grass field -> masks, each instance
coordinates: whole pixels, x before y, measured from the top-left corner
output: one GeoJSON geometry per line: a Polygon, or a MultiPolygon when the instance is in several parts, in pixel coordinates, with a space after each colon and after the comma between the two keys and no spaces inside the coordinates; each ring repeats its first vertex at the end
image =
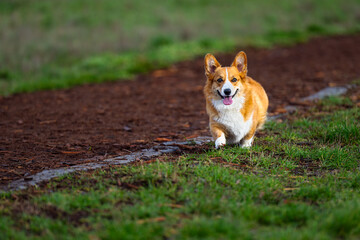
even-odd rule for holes
{"type": "Polygon", "coordinates": [[[92,172],[72,174],[52,181],[41,187],[19,192],[0,194],[0,235],[6,239],[193,239],[358,239],[360,235],[360,177],[359,173],[360,111],[349,98],[332,97],[320,103],[309,112],[293,114],[292,121],[268,122],[266,128],[255,141],[255,146],[248,150],[229,146],[219,150],[210,150],[202,154],[189,155],[173,158],[162,158],[154,162],[99,170],[92,172]]]}
{"type": "Polygon", "coordinates": [[[229,51],[235,47],[248,45],[262,47],[268,47],[274,44],[291,44],[306,40],[312,36],[350,33],[360,31],[359,13],[360,5],[359,0],[325,0],[321,1],[301,0],[290,1],[286,0],[273,1],[261,0],[248,1],[230,0],[223,2],[213,0],[199,1],[182,0],[178,1],[153,1],[79,0],[57,0],[53,1],[41,0],[2,0],[0,4],[0,94],[5,95],[20,92],[67,87],[89,82],[98,82],[130,78],[139,73],[166,66],[174,62],[191,58],[212,51],[229,51]]]}

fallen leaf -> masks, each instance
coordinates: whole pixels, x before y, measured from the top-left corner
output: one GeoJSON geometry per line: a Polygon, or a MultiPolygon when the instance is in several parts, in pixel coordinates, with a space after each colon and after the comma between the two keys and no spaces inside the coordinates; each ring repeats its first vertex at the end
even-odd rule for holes
{"type": "Polygon", "coordinates": [[[160,77],[168,75],[169,71],[163,70],[156,70],[151,74],[155,77],[160,77]]]}
{"type": "Polygon", "coordinates": [[[201,85],[197,85],[196,87],[195,85],[193,89],[198,91],[202,91],[204,87],[201,85]]]}
{"type": "Polygon", "coordinates": [[[360,97],[356,95],[352,95],[351,97],[350,95],[350,99],[355,102],[360,98],[360,97]]]}
{"type": "Polygon", "coordinates": [[[324,72],[317,72],[315,76],[318,78],[324,78],[325,75],[324,72]]]}
{"type": "Polygon", "coordinates": [[[144,161],[140,162],[143,164],[147,164],[152,163],[157,161],[157,159],[151,159],[153,160],[144,161]]]}
{"type": "Polygon", "coordinates": [[[169,76],[170,75],[178,71],[177,68],[173,67],[170,68],[164,69],[162,69],[156,70],[152,72],[152,76],[157,77],[169,76]]]}
{"type": "Polygon", "coordinates": [[[121,184],[129,188],[139,189],[139,187],[135,185],[128,183],[123,183],[125,184],[121,184]]]}
{"type": "Polygon", "coordinates": [[[83,152],[81,151],[61,151],[61,153],[66,154],[79,154],[83,152]]]}
{"type": "Polygon", "coordinates": [[[54,123],[58,120],[44,120],[46,121],[42,121],[39,123],[40,125],[54,123]]]}
{"type": "Polygon", "coordinates": [[[186,123],[185,124],[181,124],[180,126],[185,128],[189,128],[190,126],[190,124],[186,123]]]}
{"type": "Polygon", "coordinates": [[[166,219],[166,218],[162,216],[162,217],[151,218],[147,219],[141,219],[137,221],[137,224],[149,223],[150,222],[158,222],[165,221],[166,219]]]}
{"type": "Polygon", "coordinates": [[[285,113],[288,111],[284,108],[278,108],[273,112],[278,113],[285,113]]]}
{"type": "Polygon", "coordinates": [[[181,144],[174,144],[174,145],[179,147],[183,149],[189,149],[190,150],[196,148],[196,146],[192,146],[181,144]]]}
{"type": "Polygon", "coordinates": [[[199,136],[198,134],[194,134],[192,135],[191,135],[185,138],[186,140],[193,139],[199,136]]]}
{"type": "Polygon", "coordinates": [[[160,206],[167,206],[173,208],[182,208],[183,206],[183,205],[168,203],[164,203],[166,204],[160,204],[160,206]]]}
{"type": "Polygon", "coordinates": [[[155,141],[162,142],[166,142],[171,141],[171,139],[159,137],[160,138],[156,138],[155,141]]]}

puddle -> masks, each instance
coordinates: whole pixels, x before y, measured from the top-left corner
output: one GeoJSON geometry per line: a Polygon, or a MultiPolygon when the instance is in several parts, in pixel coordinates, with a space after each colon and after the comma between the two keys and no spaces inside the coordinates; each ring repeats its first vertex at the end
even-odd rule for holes
{"type": "Polygon", "coordinates": [[[0,188],[4,189],[1,191],[8,191],[21,190],[25,189],[30,186],[34,186],[44,181],[70,173],[78,171],[84,171],[96,169],[106,166],[113,165],[117,165],[126,164],[138,160],[148,160],[152,158],[157,157],[163,154],[172,153],[180,150],[180,147],[177,145],[200,145],[207,142],[211,141],[211,137],[197,137],[199,138],[190,139],[189,141],[177,142],[176,141],[166,142],[156,145],[153,147],[148,149],[144,149],[133,153],[103,160],[101,163],[91,163],[76,165],[64,168],[53,169],[45,170],[36,174],[14,181],[7,185],[0,188]]]}

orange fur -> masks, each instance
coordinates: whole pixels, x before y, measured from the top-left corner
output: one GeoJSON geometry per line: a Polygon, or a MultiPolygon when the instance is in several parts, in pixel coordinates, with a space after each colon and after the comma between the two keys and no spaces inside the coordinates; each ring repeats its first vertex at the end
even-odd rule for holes
{"type": "Polygon", "coordinates": [[[244,52],[239,52],[230,67],[222,67],[213,55],[209,54],[205,55],[205,73],[207,77],[207,81],[204,90],[206,101],[206,109],[209,116],[210,126],[211,133],[215,141],[216,147],[222,146],[227,142],[241,144],[246,147],[251,146],[252,140],[257,129],[263,126],[266,120],[266,115],[268,107],[268,98],[262,86],[257,82],[247,75],[247,59],[244,52]],[[233,91],[234,96],[231,99],[232,104],[227,103],[228,106],[222,105],[227,97],[221,93],[228,85],[233,91]]]}

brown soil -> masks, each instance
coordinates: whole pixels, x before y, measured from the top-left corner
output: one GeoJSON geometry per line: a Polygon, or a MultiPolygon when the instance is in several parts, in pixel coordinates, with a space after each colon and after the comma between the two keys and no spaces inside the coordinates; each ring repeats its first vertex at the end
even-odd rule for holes
{"type": "MultiPolygon", "coordinates": [[[[168,69],[155,71],[149,74],[138,76],[135,81],[118,82],[81,86],[66,90],[46,91],[16,95],[0,99],[0,184],[5,184],[12,180],[22,178],[45,169],[61,167],[93,161],[101,161],[107,157],[137,150],[152,145],[154,141],[165,141],[169,139],[181,139],[203,135],[209,135],[205,110],[205,103],[202,91],[205,80],[203,68],[203,57],[193,60],[176,64],[168,69]]],[[[294,103],[301,97],[310,95],[327,86],[347,84],[360,76],[360,35],[313,39],[308,43],[290,47],[278,47],[270,50],[245,48],[248,57],[249,67],[249,75],[262,84],[269,95],[270,103],[270,112],[282,112],[284,106],[294,103]]],[[[236,52],[235,53],[218,55],[218,60],[225,65],[230,64],[236,52]]]]}

